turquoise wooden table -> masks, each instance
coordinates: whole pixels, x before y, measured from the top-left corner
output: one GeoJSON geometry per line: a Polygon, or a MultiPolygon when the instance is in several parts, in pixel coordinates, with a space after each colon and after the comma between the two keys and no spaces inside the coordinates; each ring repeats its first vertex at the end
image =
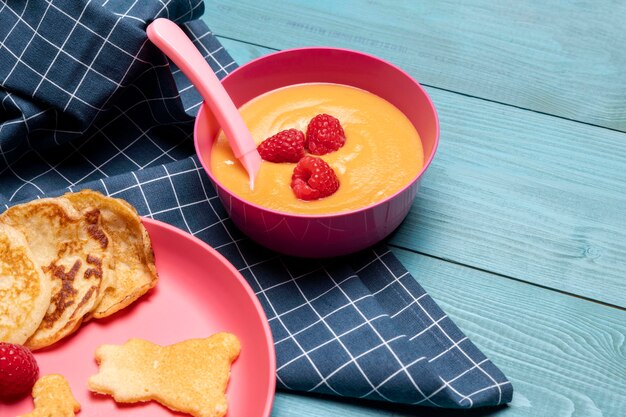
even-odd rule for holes
{"type": "Polygon", "coordinates": [[[425,86],[440,114],[441,144],[408,218],[388,241],[394,253],[461,328],[510,378],[515,388],[514,402],[503,409],[460,413],[278,392],[272,416],[435,416],[460,415],[509,417],[516,416],[626,416],[626,58],[625,3],[593,0],[550,2],[531,0],[496,2],[485,0],[451,1],[334,1],[206,0],[205,20],[239,65],[275,50],[314,45],[345,47],[371,53],[402,67],[425,86]]]}

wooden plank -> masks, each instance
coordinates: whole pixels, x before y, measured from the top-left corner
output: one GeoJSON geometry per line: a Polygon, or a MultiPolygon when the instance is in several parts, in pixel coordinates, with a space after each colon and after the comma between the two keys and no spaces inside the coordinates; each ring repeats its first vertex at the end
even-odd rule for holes
{"type": "MultiPolygon", "coordinates": [[[[445,259],[620,306],[626,307],[626,261],[626,136],[622,133],[577,123],[435,89],[427,89],[438,109],[442,131],[438,154],[426,175],[412,211],[391,240],[393,244],[445,259]]],[[[271,51],[235,41],[222,39],[226,48],[240,64],[271,51]]]]}
{"type": "MultiPolygon", "coordinates": [[[[611,416],[620,417],[626,408],[626,312],[526,284],[509,280],[400,249],[394,249],[395,254],[449,315],[481,350],[497,364],[510,379],[515,389],[513,403],[497,412],[498,417],[611,416]]],[[[396,405],[304,396],[282,393],[277,398],[273,416],[388,416],[460,416],[468,414],[431,409],[406,407],[396,405]]],[[[477,410],[472,416],[491,415],[492,410],[477,410]]]]}
{"type": "Polygon", "coordinates": [[[497,2],[486,0],[399,1],[375,0],[316,1],[296,0],[278,2],[254,0],[207,0],[205,18],[211,28],[219,35],[277,49],[316,45],[328,45],[362,50],[389,60],[405,69],[423,84],[619,130],[626,130],[626,108],[623,101],[626,96],[626,31],[621,30],[626,12],[626,3],[605,1],[551,2],[532,0],[497,2]]]}
{"type": "Polygon", "coordinates": [[[232,57],[239,66],[259,57],[276,51],[275,50],[258,46],[243,42],[218,36],[217,38],[226,50],[232,57]]]}
{"type": "Polygon", "coordinates": [[[493,275],[398,249],[393,251],[446,312],[479,348],[498,365],[511,380],[515,390],[513,407],[503,411],[501,415],[550,416],[622,416],[626,407],[626,312],[519,282],[503,279],[493,275]]]}
{"type": "Polygon", "coordinates": [[[438,154],[426,176],[411,213],[392,239],[392,243],[441,258],[616,305],[626,307],[626,198],[626,134],[449,93],[429,89],[441,117],[442,134],[438,154]]]}

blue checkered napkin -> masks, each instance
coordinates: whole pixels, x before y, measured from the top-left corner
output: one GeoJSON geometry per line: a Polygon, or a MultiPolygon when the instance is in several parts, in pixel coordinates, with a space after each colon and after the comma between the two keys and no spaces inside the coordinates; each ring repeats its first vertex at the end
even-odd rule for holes
{"type": "Polygon", "coordinates": [[[175,70],[173,76],[166,60],[145,37],[146,22],[157,17],[166,17],[184,24],[183,28],[202,52],[218,75],[222,77],[237,66],[201,21],[192,21],[203,13],[202,0],[152,1],[109,0],[102,2],[68,0],[0,2],[0,200],[16,201],[83,182],[178,160],[193,154],[192,133],[193,117],[200,103],[199,96],[179,70],[175,70]]]}
{"type": "Polygon", "coordinates": [[[163,15],[181,23],[221,77],[236,65],[202,23],[194,20],[202,11],[202,2],[174,1],[132,1],[78,2],[71,0],[30,2],[0,6],[0,111],[0,203],[6,206],[25,200],[88,187],[131,202],[142,215],[165,221],[193,234],[219,250],[240,270],[260,299],[270,323],[276,346],[279,388],[438,407],[478,407],[510,402],[513,389],[502,373],[464,335],[383,244],[348,257],[326,261],[304,260],[281,256],[255,244],[240,233],[228,217],[193,153],[191,142],[193,116],[201,100],[178,70],[167,67],[165,58],[145,39],[146,22],[163,15]]]}

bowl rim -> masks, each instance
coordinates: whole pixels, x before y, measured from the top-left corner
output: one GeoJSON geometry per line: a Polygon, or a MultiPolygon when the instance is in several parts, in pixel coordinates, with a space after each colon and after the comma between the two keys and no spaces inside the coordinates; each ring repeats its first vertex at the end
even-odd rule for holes
{"type": "Polygon", "coordinates": [[[396,192],[380,200],[360,208],[339,212],[320,214],[306,214],[286,212],[262,206],[243,199],[230,191],[216,179],[209,168],[210,161],[205,161],[200,152],[198,129],[198,122],[206,111],[211,112],[203,101],[194,121],[194,144],[197,156],[204,170],[214,184],[226,192],[231,197],[253,208],[269,213],[285,217],[302,219],[307,220],[344,217],[363,213],[376,207],[385,205],[395,198],[408,190],[419,181],[421,177],[430,165],[436,153],[439,143],[440,130],[438,114],[432,100],[421,84],[400,67],[374,55],[359,51],[343,48],[320,46],[310,46],[282,50],[267,54],[256,58],[240,66],[225,76],[224,80],[241,71],[248,66],[280,55],[298,53],[309,51],[333,51],[358,55],[378,62],[390,67],[412,81],[418,88],[426,99],[427,104],[434,116],[435,134],[432,150],[418,173],[404,186],[396,192]]]}

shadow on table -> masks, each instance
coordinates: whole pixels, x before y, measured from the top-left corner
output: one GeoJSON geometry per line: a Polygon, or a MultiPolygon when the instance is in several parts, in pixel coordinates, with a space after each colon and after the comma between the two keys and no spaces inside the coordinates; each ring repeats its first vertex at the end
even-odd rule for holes
{"type": "MultiPolygon", "coordinates": [[[[320,394],[304,393],[298,392],[297,395],[301,395],[313,399],[328,400],[351,407],[352,406],[356,408],[365,407],[373,411],[377,410],[392,413],[394,417],[410,416],[427,417],[482,417],[497,416],[499,413],[508,408],[506,404],[496,407],[468,409],[448,409],[419,406],[414,406],[392,403],[382,402],[360,399],[345,398],[320,394]]],[[[283,393],[295,394],[293,392],[287,391],[277,391],[283,393]]]]}

